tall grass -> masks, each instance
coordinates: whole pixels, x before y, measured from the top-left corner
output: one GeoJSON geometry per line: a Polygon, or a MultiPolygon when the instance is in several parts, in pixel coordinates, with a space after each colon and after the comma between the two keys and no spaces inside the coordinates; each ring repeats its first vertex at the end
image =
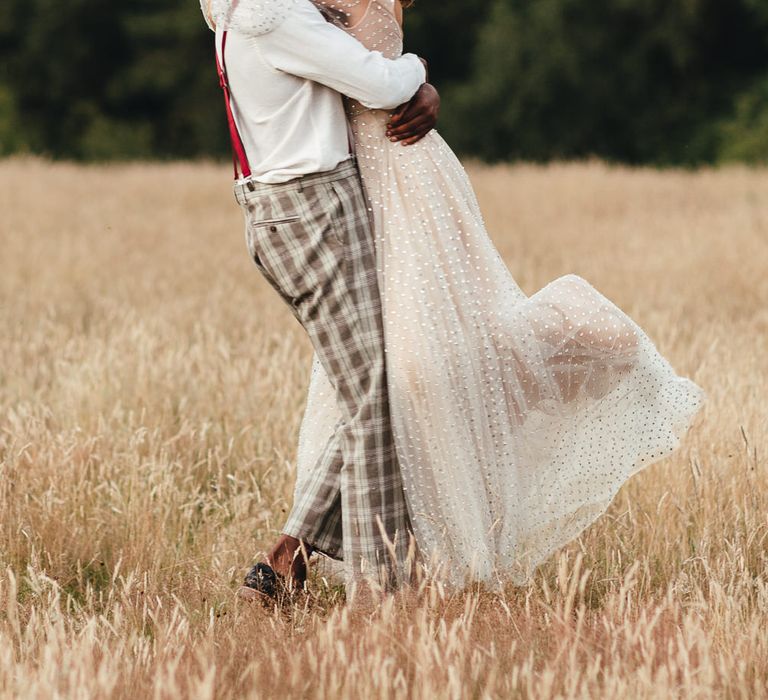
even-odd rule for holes
{"type": "Polygon", "coordinates": [[[639,321],[677,369],[706,388],[709,403],[678,453],[630,480],[604,518],[540,569],[531,585],[494,594],[479,587],[451,594],[432,582],[390,598],[373,610],[345,607],[341,590],[316,575],[310,598],[284,611],[237,605],[233,592],[245,569],[276,533],[290,505],[295,445],[311,355],[303,333],[247,259],[239,211],[230,197],[226,169],[211,165],[82,167],[31,160],[0,161],[0,697],[49,698],[263,698],[532,698],[759,697],[768,695],[768,429],[768,171],[736,169],[682,173],[611,168],[598,164],[470,169],[493,237],[521,286],[530,293],[566,271],[581,274],[639,321]]]}

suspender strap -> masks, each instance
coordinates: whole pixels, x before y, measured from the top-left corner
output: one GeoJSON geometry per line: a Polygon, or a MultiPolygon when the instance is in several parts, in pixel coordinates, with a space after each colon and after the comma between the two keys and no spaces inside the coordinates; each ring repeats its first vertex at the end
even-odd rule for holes
{"type": "Polygon", "coordinates": [[[220,85],[223,90],[226,111],[233,153],[234,176],[236,180],[241,176],[245,178],[250,177],[251,171],[244,146],[235,121],[231,103],[231,94],[227,78],[225,54],[227,35],[225,30],[222,34],[221,61],[216,51],[216,64],[220,85]]]}

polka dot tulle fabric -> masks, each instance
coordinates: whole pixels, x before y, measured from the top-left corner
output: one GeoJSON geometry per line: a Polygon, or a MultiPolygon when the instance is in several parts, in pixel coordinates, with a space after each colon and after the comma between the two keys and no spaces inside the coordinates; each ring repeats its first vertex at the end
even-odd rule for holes
{"type": "MultiPolygon", "coordinates": [[[[463,168],[440,136],[434,132],[414,146],[403,147],[384,138],[388,114],[348,104],[362,176],[374,217],[387,349],[388,377],[395,440],[416,540],[425,562],[434,552],[441,563],[440,576],[447,584],[462,585],[469,577],[493,583],[507,577],[522,584],[548,555],[577,535],[603,512],[628,477],[674,450],[703,401],[703,393],[693,382],[677,376],[644,332],[621,310],[577,275],[566,275],[529,297],[519,288],[488,237],[474,193],[463,168]]],[[[339,419],[330,385],[319,363],[315,360],[297,460],[299,488],[339,419]]],[[[348,10],[344,27],[365,44],[393,58],[402,51],[402,36],[389,1],[363,3],[328,3],[330,11],[348,10]]]]}

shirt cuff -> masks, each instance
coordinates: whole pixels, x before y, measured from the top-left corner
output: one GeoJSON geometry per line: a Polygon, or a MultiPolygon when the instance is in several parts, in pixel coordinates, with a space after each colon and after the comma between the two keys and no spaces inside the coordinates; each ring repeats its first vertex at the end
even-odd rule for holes
{"type": "Polygon", "coordinates": [[[422,84],[426,82],[427,76],[426,68],[419,57],[411,53],[402,55],[402,59],[408,59],[412,66],[413,75],[414,79],[417,83],[414,93],[422,84]]]}

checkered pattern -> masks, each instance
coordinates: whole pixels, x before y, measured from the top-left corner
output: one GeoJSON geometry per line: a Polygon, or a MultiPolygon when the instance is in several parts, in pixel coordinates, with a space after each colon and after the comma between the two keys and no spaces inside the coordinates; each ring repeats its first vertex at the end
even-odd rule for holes
{"type": "Polygon", "coordinates": [[[411,529],[391,432],[386,383],[383,332],[372,231],[356,165],[350,161],[331,172],[312,175],[280,185],[236,184],[236,197],[245,210],[248,248],[258,268],[289,306],[307,332],[336,392],[342,419],[297,498],[283,532],[301,539],[334,558],[343,558],[349,577],[374,577],[391,586],[403,575],[411,529]]]}

